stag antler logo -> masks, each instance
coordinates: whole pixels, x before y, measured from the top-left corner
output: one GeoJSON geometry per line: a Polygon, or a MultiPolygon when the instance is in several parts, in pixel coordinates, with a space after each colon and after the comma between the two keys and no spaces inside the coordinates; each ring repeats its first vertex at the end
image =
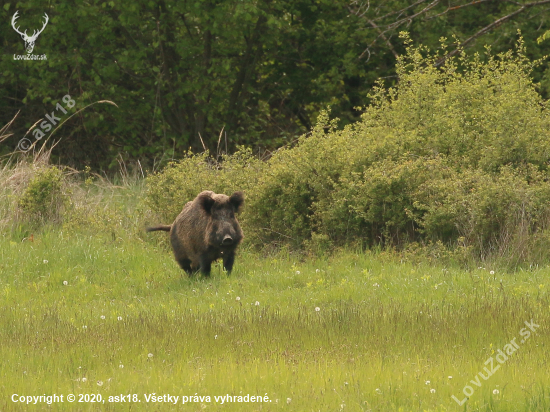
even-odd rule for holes
{"type": "Polygon", "coordinates": [[[48,14],[44,13],[45,20],[43,26],[40,30],[34,30],[32,36],[28,36],[26,33],[27,29],[25,32],[21,32],[17,26],[16,28],[16,21],[18,17],[18,10],[13,16],[12,21],[12,26],[15,31],[20,34],[22,38],[25,42],[25,47],[28,54],[31,54],[35,45],[35,42],[40,33],[44,30],[49,20],[48,14]]]}

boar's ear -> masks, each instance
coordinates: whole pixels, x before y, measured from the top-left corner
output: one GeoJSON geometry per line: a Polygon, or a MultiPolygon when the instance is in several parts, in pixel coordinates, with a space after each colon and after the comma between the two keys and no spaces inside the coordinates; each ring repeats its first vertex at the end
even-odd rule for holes
{"type": "Polygon", "coordinates": [[[201,193],[197,198],[197,200],[200,206],[206,213],[210,214],[215,201],[213,200],[209,193],[201,193]]]}
{"type": "Polygon", "coordinates": [[[234,208],[236,213],[239,213],[244,202],[244,196],[242,191],[238,191],[233,193],[230,198],[229,201],[233,206],[234,208]]]}

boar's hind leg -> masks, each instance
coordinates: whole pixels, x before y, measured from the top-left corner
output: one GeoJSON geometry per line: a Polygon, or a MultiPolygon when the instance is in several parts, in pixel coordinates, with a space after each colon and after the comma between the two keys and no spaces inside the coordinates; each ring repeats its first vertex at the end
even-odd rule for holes
{"type": "Polygon", "coordinates": [[[191,263],[192,262],[188,259],[182,258],[178,260],[178,263],[183,270],[189,274],[192,274],[191,263]]]}
{"type": "Polygon", "coordinates": [[[231,272],[234,264],[235,258],[235,253],[233,252],[224,252],[223,261],[223,265],[225,270],[229,273],[231,272]]]}

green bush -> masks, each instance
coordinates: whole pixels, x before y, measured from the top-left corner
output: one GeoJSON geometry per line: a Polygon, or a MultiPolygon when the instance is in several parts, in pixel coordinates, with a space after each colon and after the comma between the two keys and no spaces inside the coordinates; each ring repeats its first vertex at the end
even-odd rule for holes
{"type": "Polygon", "coordinates": [[[415,204],[415,194],[418,187],[439,173],[443,173],[446,167],[442,158],[421,158],[406,154],[397,160],[386,159],[365,167],[363,172],[356,172],[341,178],[330,195],[323,199],[315,205],[315,230],[325,234],[336,244],[349,243],[361,239],[362,243],[367,245],[382,244],[401,245],[409,241],[414,241],[419,237],[417,220],[420,211],[415,204]]]}
{"type": "Polygon", "coordinates": [[[450,233],[449,239],[455,240],[461,238],[463,243],[471,245],[480,258],[492,254],[503,255],[505,250],[513,247],[517,253],[528,246],[530,237],[545,230],[550,212],[550,188],[547,183],[546,174],[538,171],[532,165],[522,169],[514,169],[509,166],[504,166],[498,174],[491,174],[478,170],[466,170],[460,173],[455,172],[451,175],[430,180],[420,187],[417,193],[417,208],[426,211],[418,221],[425,236],[432,240],[441,239],[443,233],[450,233]]]}
{"type": "Polygon", "coordinates": [[[530,76],[531,70],[539,62],[531,62],[526,58],[522,40],[518,41],[515,52],[511,51],[492,57],[488,48],[485,60],[478,55],[469,60],[464,53],[457,59],[451,58],[441,67],[434,66],[439,56],[430,55],[423,47],[413,47],[407,38],[407,53],[399,59],[397,69],[399,80],[397,88],[385,89],[381,86],[375,89],[372,96],[374,103],[366,109],[362,122],[364,136],[370,136],[393,150],[387,150],[385,155],[390,156],[408,152],[421,156],[443,155],[453,161],[457,167],[472,167],[494,172],[504,165],[530,163],[545,169],[550,158],[550,152],[548,102],[544,101],[537,92],[530,76]]]}
{"type": "Polygon", "coordinates": [[[27,187],[18,200],[18,205],[24,217],[28,220],[37,223],[43,223],[49,221],[59,221],[61,214],[66,208],[70,201],[68,196],[63,191],[63,172],[56,167],[52,167],[38,171],[34,177],[29,182],[27,187]]]}

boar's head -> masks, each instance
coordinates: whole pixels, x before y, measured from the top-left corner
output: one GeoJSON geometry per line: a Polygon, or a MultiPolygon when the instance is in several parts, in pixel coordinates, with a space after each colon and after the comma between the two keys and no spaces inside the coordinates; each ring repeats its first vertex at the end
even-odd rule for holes
{"type": "Polygon", "coordinates": [[[211,220],[207,230],[208,244],[224,249],[235,249],[243,238],[243,233],[237,220],[235,214],[240,212],[244,201],[244,194],[240,192],[234,192],[230,197],[222,194],[202,194],[198,199],[199,203],[211,220]]]}

